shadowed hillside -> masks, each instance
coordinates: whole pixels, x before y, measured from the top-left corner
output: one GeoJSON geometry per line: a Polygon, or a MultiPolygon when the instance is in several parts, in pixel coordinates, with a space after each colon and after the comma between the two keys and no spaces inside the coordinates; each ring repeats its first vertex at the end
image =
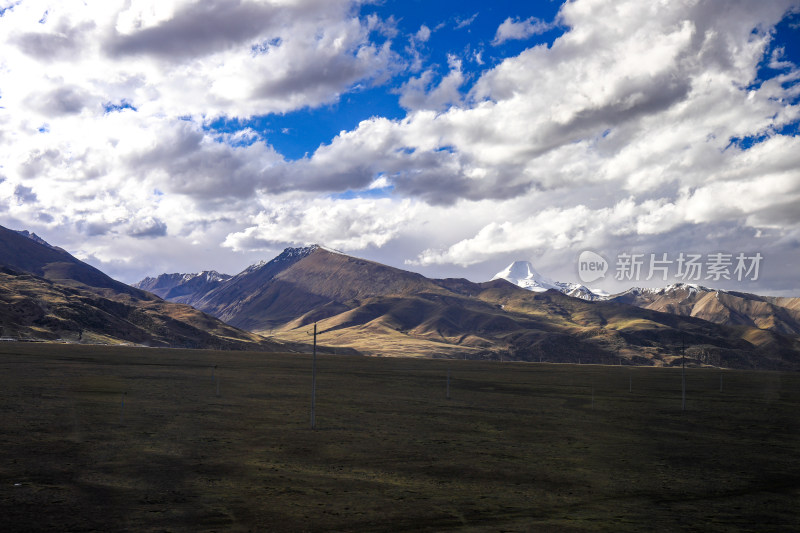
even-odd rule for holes
{"type": "Polygon", "coordinates": [[[115,281],[100,271],[76,259],[66,252],[0,226],[0,336],[28,340],[50,340],[61,339],[74,342],[131,343],[159,346],[229,349],[256,349],[265,351],[288,350],[285,345],[236,328],[191,307],[165,301],[152,294],[115,281]]]}
{"type": "Polygon", "coordinates": [[[0,226],[0,264],[22,271],[68,286],[90,288],[95,291],[109,289],[115,293],[126,294],[142,300],[154,299],[153,295],[114,280],[99,270],[77,259],[63,250],[35,240],[19,233],[0,226]]]}

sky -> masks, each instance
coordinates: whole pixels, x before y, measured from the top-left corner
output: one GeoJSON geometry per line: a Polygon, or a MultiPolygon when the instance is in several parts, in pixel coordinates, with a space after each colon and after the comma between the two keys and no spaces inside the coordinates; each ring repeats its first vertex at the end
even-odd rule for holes
{"type": "Polygon", "coordinates": [[[764,294],[800,296],[800,0],[695,0],[451,1],[391,0],[0,0],[0,226],[33,232],[128,284],[165,272],[217,271],[234,274],[287,248],[315,243],[432,277],[461,277],[484,282],[515,260],[527,260],[548,277],[614,292],[632,286],[661,286],[678,281],[764,294]],[[580,264],[587,253],[605,263],[605,275],[595,280],[580,264]]]}

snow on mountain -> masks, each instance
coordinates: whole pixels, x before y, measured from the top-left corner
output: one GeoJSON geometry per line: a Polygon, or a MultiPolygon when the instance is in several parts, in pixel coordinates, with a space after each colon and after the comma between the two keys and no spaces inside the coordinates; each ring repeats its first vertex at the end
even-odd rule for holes
{"type": "Polygon", "coordinates": [[[599,289],[591,289],[577,283],[554,281],[538,272],[529,261],[516,261],[494,276],[491,280],[504,279],[523,288],[536,292],[542,292],[553,289],[570,296],[589,301],[604,300],[624,301],[633,298],[644,298],[649,301],[658,297],[674,297],[681,294],[683,301],[699,293],[727,292],[723,290],[709,288],[701,285],[689,283],[676,283],[663,287],[650,288],[644,287],[633,287],[623,292],[612,294],[599,289]]]}
{"type": "Polygon", "coordinates": [[[331,250],[316,244],[305,247],[293,248],[285,248],[283,252],[271,260],[263,260],[249,266],[243,271],[236,275],[237,278],[242,277],[259,270],[269,265],[274,265],[290,261],[294,262],[307,256],[318,249],[331,250]]]}
{"type": "Polygon", "coordinates": [[[213,270],[196,273],[182,273],[162,274],[157,277],[148,277],[133,285],[134,287],[151,292],[162,298],[181,303],[190,303],[186,296],[198,292],[207,292],[232,277],[213,270]]]}
{"type": "Polygon", "coordinates": [[[601,295],[594,291],[580,284],[572,283],[556,282],[558,290],[570,296],[582,299],[589,301],[593,301],[602,299],[606,299],[606,296],[601,295]]]}
{"type": "Polygon", "coordinates": [[[182,282],[184,283],[200,278],[203,282],[207,283],[211,283],[223,281],[230,279],[231,275],[222,274],[214,270],[209,271],[204,271],[197,273],[188,273],[182,275],[182,282]]]}
{"type": "Polygon", "coordinates": [[[561,288],[553,281],[540,274],[529,261],[514,261],[505,269],[494,276],[491,281],[499,279],[504,279],[516,285],[535,292],[543,292],[550,289],[561,290],[561,288]]]}
{"type": "Polygon", "coordinates": [[[660,295],[674,296],[678,291],[683,292],[688,295],[693,295],[699,292],[720,292],[720,290],[706,287],[698,284],[684,283],[679,282],[663,287],[650,288],[644,287],[634,287],[612,296],[617,297],[628,295],[632,295],[636,296],[643,295],[652,297],[660,295]]]}
{"type": "Polygon", "coordinates": [[[491,280],[504,279],[523,288],[536,292],[543,292],[552,289],[574,297],[589,301],[602,299],[606,299],[607,295],[601,295],[580,284],[554,281],[544,276],[537,271],[529,261],[514,261],[505,269],[494,276],[491,280]]]}

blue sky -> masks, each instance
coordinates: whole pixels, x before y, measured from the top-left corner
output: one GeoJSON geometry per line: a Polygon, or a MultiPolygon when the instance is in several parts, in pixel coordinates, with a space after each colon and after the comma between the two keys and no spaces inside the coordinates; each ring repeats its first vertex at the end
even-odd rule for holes
{"type": "MultiPolygon", "coordinates": [[[[423,68],[432,70],[435,74],[431,81],[436,84],[449,73],[448,56],[464,58],[462,64],[466,80],[460,90],[465,95],[483,71],[532,46],[550,43],[565,31],[554,22],[561,4],[545,0],[536,2],[502,1],[489,3],[476,1],[454,2],[427,2],[412,0],[408,1],[388,1],[363,5],[358,14],[362,17],[376,16],[390,22],[399,37],[391,40],[392,49],[409,62],[389,79],[377,84],[357,84],[336,100],[320,107],[300,109],[283,114],[274,114],[243,118],[235,117],[219,117],[208,124],[209,131],[231,132],[248,126],[260,132],[275,149],[288,159],[294,160],[309,156],[322,144],[326,144],[341,131],[353,130],[361,121],[377,116],[401,120],[407,112],[399,103],[398,92],[403,82],[423,68]],[[508,18],[523,22],[531,17],[553,25],[549,30],[521,39],[512,39],[493,44],[498,27],[508,18]],[[424,26],[431,32],[426,41],[411,40],[424,26]],[[419,65],[414,65],[414,54],[418,54],[419,65]]],[[[386,42],[387,37],[376,31],[373,35],[377,42],[386,42]]]]}
{"type": "MultiPolygon", "coordinates": [[[[230,0],[0,0],[0,225],[34,231],[123,281],[134,282],[147,275],[214,269],[232,274],[287,247],[318,243],[430,276],[487,280],[513,260],[531,260],[549,278],[577,282],[577,257],[587,249],[612,262],[621,254],[763,254],[759,280],[708,280],[719,286],[772,294],[800,294],[796,265],[800,259],[800,140],[800,4],[797,0],[648,3],[636,0],[478,1],[230,0]]],[[[625,289],[624,282],[608,277],[595,282],[603,290],[625,289]]],[[[664,284],[659,280],[641,280],[640,285],[664,284]]]]}

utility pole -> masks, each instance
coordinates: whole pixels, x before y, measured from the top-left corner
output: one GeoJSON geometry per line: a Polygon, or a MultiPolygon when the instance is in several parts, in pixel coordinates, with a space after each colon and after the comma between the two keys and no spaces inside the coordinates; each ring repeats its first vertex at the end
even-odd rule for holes
{"type": "Polygon", "coordinates": [[[120,424],[122,424],[124,419],[124,409],[125,399],[127,392],[123,392],[121,401],[120,418],[120,424]]]}
{"type": "Polygon", "coordinates": [[[313,338],[312,367],[312,385],[311,408],[311,429],[314,430],[315,428],[315,403],[316,381],[316,351],[317,329],[317,322],[314,323],[313,338]]]}
{"type": "Polygon", "coordinates": [[[685,411],[686,395],[686,383],[685,362],[685,344],[683,334],[682,336],[682,411],[685,411]]]}

